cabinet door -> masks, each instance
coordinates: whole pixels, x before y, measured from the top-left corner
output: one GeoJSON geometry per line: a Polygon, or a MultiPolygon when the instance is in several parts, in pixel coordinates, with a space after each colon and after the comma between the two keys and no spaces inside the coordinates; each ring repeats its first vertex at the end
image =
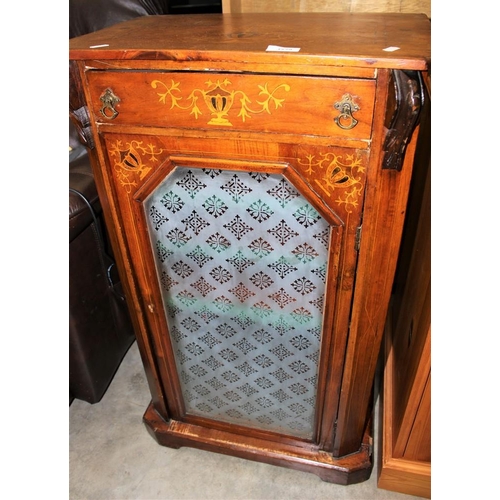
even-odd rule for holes
{"type": "Polygon", "coordinates": [[[145,317],[143,336],[155,348],[151,349],[163,393],[157,400],[166,400],[163,417],[243,433],[263,433],[271,439],[288,438],[330,448],[337,405],[356,262],[356,228],[360,225],[367,151],[232,138],[191,137],[180,131],[155,135],[107,133],[101,134],[106,156],[106,176],[114,194],[125,255],[129,256],[130,273],[137,291],[135,308],[145,317]]]}

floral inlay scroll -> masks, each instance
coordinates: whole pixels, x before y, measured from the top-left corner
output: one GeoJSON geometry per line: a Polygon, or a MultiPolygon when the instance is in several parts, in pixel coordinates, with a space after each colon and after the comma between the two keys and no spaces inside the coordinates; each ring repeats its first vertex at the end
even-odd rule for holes
{"type": "Polygon", "coordinates": [[[153,166],[159,164],[160,160],[158,157],[164,150],[152,144],[144,144],[143,141],[134,140],[123,142],[120,140],[116,140],[109,149],[109,155],[114,161],[114,168],[117,173],[118,180],[121,186],[125,188],[129,194],[133,188],[138,186],[137,180],[142,181],[148,173],[152,170],[153,166]]]}
{"type": "Polygon", "coordinates": [[[206,123],[210,125],[233,126],[228,116],[232,108],[239,108],[238,116],[243,122],[253,114],[267,113],[271,114],[272,110],[276,110],[281,107],[285,99],[281,97],[283,91],[288,92],[290,89],[290,85],[283,83],[270,90],[268,83],[258,86],[259,91],[258,95],[263,98],[256,101],[254,108],[250,98],[244,91],[230,89],[232,83],[227,78],[222,81],[218,80],[214,82],[209,79],[205,84],[207,89],[193,89],[186,98],[183,98],[179,83],[172,80],[168,85],[159,80],[154,80],[150,85],[155,89],[163,89],[163,93],[158,91],[159,101],[164,104],[170,103],[170,109],[190,110],[191,114],[197,119],[203,114],[202,107],[206,106],[212,118],[206,123]]]}
{"type": "Polygon", "coordinates": [[[314,179],[313,184],[321,189],[328,197],[342,189],[335,200],[338,205],[344,205],[347,213],[352,213],[353,209],[358,206],[358,201],[363,191],[364,185],[363,181],[364,177],[365,168],[362,164],[361,158],[357,157],[353,154],[339,155],[330,152],[328,153],[320,153],[319,158],[314,155],[308,155],[303,159],[298,160],[299,164],[306,167],[305,172],[309,176],[314,179]]]}

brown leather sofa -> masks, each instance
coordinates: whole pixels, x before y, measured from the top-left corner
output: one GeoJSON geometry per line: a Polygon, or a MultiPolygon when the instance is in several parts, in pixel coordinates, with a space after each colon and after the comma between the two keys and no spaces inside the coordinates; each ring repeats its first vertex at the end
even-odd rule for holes
{"type": "MultiPolygon", "coordinates": [[[[70,141],[69,166],[69,397],[70,405],[75,397],[93,404],[101,400],[127,351],[135,339],[131,322],[108,241],[100,204],[90,164],[88,147],[92,148],[92,139],[82,127],[85,113],[83,108],[75,104],[82,99],[70,84],[70,117],[69,137],[70,141]]],[[[69,0],[69,38],[89,33],[122,21],[144,15],[168,14],[168,0],[69,0]]]]}
{"type": "MultiPolygon", "coordinates": [[[[124,356],[135,339],[132,326],[107,237],[105,226],[89,159],[93,140],[86,124],[86,113],[79,90],[70,81],[70,125],[69,130],[70,148],[69,171],[69,307],[70,311],[69,334],[69,382],[70,404],[75,397],[93,404],[101,400],[124,356]]],[[[87,34],[123,21],[146,15],[222,13],[221,0],[69,0],[69,38],[87,34]]]]}

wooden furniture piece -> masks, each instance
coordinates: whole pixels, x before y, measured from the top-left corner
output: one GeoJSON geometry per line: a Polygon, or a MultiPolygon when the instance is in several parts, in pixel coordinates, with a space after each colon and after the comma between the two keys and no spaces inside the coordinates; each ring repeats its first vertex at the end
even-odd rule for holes
{"type": "Polygon", "coordinates": [[[396,275],[392,305],[387,321],[384,351],[385,367],[384,372],[381,410],[379,474],[378,487],[385,489],[430,498],[431,492],[431,291],[430,144],[430,115],[425,113],[421,121],[421,146],[415,160],[415,171],[408,207],[408,213],[402,248],[396,275]]]}
{"type": "Polygon", "coordinates": [[[373,380],[386,317],[404,220],[421,108],[421,76],[428,71],[430,52],[430,24],[425,15],[396,15],[292,14],[259,15],[147,16],[70,41],[72,114],[81,120],[81,134],[91,148],[97,184],[121,271],[152,396],[143,421],[158,443],[171,447],[190,446],[311,472],[330,482],[349,484],[368,479],[372,467],[371,404],[373,380]]]}
{"type": "Polygon", "coordinates": [[[323,12],[368,13],[382,12],[385,13],[391,12],[398,13],[421,13],[426,14],[430,19],[431,15],[431,0],[313,0],[274,0],[271,2],[267,0],[222,0],[222,13],[245,13],[294,12],[323,12]]]}

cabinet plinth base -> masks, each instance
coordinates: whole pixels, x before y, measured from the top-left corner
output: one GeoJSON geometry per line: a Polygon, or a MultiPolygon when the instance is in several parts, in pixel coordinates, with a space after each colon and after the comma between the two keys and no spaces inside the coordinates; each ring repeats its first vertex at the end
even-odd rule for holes
{"type": "Polygon", "coordinates": [[[149,433],[160,445],[175,448],[185,446],[228,455],[316,474],[324,481],[344,485],[359,483],[365,481],[370,477],[373,465],[371,450],[371,439],[370,424],[366,429],[362,445],[359,451],[350,455],[335,459],[328,453],[319,450],[313,445],[303,447],[282,442],[271,441],[260,438],[237,434],[172,420],[166,421],[158,414],[151,403],[143,416],[143,420],[149,433]]]}

